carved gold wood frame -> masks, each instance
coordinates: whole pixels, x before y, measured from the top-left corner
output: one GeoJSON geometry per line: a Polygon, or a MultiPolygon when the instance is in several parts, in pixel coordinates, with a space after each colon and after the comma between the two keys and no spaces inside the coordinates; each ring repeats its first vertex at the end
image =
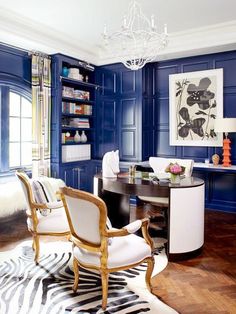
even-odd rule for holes
{"type": "MultiPolygon", "coordinates": [[[[27,193],[27,201],[29,205],[29,207],[26,211],[27,217],[31,219],[33,224],[33,229],[28,228],[29,232],[32,234],[33,238],[33,242],[32,246],[35,251],[35,255],[34,259],[37,264],[38,262],[40,249],[39,238],[41,236],[66,236],[70,237],[70,231],[66,232],[38,232],[37,229],[38,224],[37,209],[52,209],[45,204],[37,203],[34,201],[32,189],[28,177],[24,172],[16,171],[16,175],[24,185],[27,193]]],[[[61,205],[53,208],[52,210],[61,207],[61,205]]]]}

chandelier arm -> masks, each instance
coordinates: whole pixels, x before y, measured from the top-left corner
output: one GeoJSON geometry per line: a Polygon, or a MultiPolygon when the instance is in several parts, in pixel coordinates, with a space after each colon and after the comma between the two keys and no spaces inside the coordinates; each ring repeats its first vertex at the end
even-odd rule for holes
{"type": "Polygon", "coordinates": [[[112,56],[119,57],[124,65],[131,70],[137,70],[142,68],[145,64],[154,60],[157,56],[158,52],[167,46],[168,42],[167,26],[165,25],[163,34],[156,31],[154,20],[154,16],[151,17],[151,22],[143,13],[140,4],[136,1],[132,1],[129,5],[129,13],[124,17],[123,24],[120,31],[116,31],[110,35],[107,34],[106,27],[104,31],[103,39],[112,56]]]}

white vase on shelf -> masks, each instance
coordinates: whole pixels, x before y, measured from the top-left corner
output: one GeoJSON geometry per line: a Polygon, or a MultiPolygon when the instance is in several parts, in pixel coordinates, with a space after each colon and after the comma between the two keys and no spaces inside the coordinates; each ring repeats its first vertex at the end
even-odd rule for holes
{"type": "Polygon", "coordinates": [[[87,142],[87,137],[84,130],[83,132],[82,130],[81,139],[82,144],[83,143],[87,142]]]}
{"type": "Polygon", "coordinates": [[[74,136],[74,142],[78,143],[81,142],[81,135],[80,137],[79,133],[77,129],[76,132],[74,136]]]}

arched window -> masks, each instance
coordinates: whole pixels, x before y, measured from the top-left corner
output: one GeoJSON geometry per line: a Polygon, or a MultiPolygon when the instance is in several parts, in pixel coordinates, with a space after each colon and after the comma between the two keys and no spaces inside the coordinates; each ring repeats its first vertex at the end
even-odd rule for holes
{"type": "Polygon", "coordinates": [[[9,168],[24,167],[31,166],[32,162],[32,105],[30,101],[26,98],[18,93],[10,90],[9,97],[9,168]]]}
{"type": "Polygon", "coordinates": [[[24,88],[4,82],[0,82],[0,102],[1,124],[0,132],[1,142],[0,171],[0,172],[4,173],[17,168],[30,168],[32,164],[32,107],[30,91],[24,88]]]}

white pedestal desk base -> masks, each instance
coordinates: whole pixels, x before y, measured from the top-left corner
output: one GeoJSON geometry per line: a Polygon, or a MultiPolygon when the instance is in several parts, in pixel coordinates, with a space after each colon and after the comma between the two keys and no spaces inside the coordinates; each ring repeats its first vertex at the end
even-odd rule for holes
{"type": "Polygon", "coordinates": [[[191,188],[172,188],[170,195],[170,206],[169,229],[169,254],[179,254],[194,251],[202,247],[204,242],[204,192],[205,188],[204,183],[203,185],[191,188]]]}

